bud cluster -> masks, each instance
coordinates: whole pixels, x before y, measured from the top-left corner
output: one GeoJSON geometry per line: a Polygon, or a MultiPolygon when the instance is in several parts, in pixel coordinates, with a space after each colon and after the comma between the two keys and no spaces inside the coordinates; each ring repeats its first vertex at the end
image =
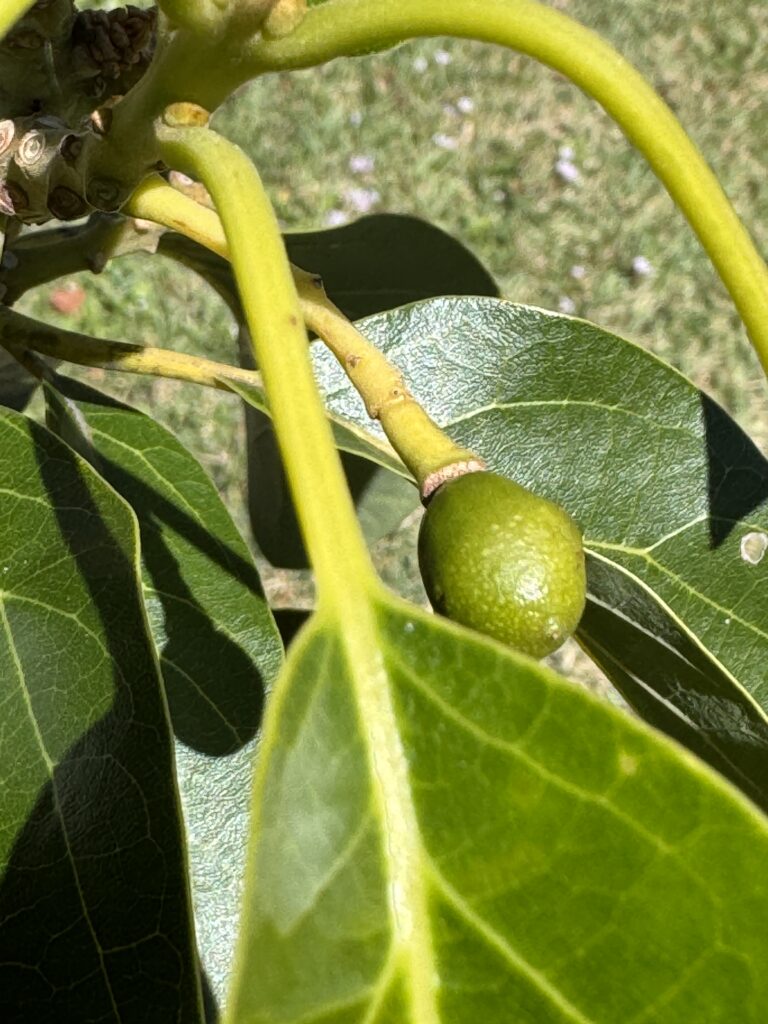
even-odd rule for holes
{"type": "Polygon", "coordinates": [[[144,10],[131,6],[105,11],[76,11],[72,0],[39,0],[0,43],[0,218],[9,217],[26,224],[39,224],[51,219],[70,220],[82,217],[93,209],[115,209],[122,197],[115,181],[86,180],[80,157],[89,138],[108,132],[112,103],[136,83],[147,70],[155,45],[156,9],[144,10]]]}
{"type": "Polygon", "coordinates": [[[123,88],[136,82],[148,65],[153,48],[156,17],[156,9],[143,10],[129,5],[109,11],[81,11],[75,19],[71,35],[73,67],[78,75],[85,79],[93,79],[91,93],[103,94],[108,82],[123,80],[123,88]]]}

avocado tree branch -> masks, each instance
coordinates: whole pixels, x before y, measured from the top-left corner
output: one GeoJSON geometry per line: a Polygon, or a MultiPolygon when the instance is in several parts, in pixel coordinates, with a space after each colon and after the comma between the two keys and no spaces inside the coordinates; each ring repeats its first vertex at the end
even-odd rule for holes
{"type": "Polygon", "coordinates": [[[313,66],[343,55],[357,55],[383,50],[413,37],[443,35],[475,39],[503,45],[529,55],[563,74],[604,107],[646,159],[689,221],[734,301],[766,373],[768,369],[768,269],[709,166],[673,114],[647,81],[602,38],[562,13],[532,0],[381,0],[332,0],[311,9],[297,29],[283,40],[258,39],[251,42],[250,59],[254,74],[313,66]]]}
{"type": "Polygon", "coordinates": [[[84,271],[100,273],[109,260],[118,256],[140,251],[152,253],[157,250],[162,232],[155,224],[143,223],[118,215],[93,214],[86,222],[41,230],[26,234],[12,240],[6,247],[9,257],[0,267],[0,300],[7,306],[13,305],[26,291],[64,276],[84,271]]]}
{"type": "MultiPolygon", "coordinates": [[[[305,325],[317,334],[333,353],[363,400],[369,415],[380,421],[389,441],[415,478],[426,498],[448,474],[483,468],[483,463],[474,453],[459,446],[435,424],[409,391],[400,371],[352,324],[327,296],[318,277],[292,265],[291,269],[305,325]]],[[[158,176],[144,182],[133,194],[126,207],[130,214],[173,228],[228,260],[229,248],[218,214],[174,189],[158,176]]]]}

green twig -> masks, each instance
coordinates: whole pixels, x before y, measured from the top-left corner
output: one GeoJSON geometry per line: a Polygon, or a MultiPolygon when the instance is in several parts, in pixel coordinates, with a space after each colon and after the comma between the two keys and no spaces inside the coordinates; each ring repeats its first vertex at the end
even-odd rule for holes
{"type": "Polygon", "coordinates": [[[449,35],[497,43],[529,55],[564,74],[604,107],[644,156],[689,221],[728,290],[744,322],[764,368],[768,374],[768,269],[716,178],[667,105],[641,75],[603,39],[565,15],[531,0],[390,0],[332,0],[310,10],[301,25],[287,39],[254,41],[249,55],[255,73],[313,66],[343,55],[356,55],[381,50],[416,36],[449,35]]]}
{"type": "MultiPolygon", "coordinates": [[[[425,498],[442,480],[441,473],[449,466],[461,472],[481,468],[484,464],[474,453],[456,444],[429,416],[411,394],[400,371],[344,315],[327,296],[318,277],[291,266],[303,317],[308,327],[318,335],[333,353],[363,400],[369,415],[380,421],[388,439],[417,482],[425,498]]],[[[229,260],[229,246],[220,219],[216,213],[177,191],[158,176],[141,184],[126,205],[126,210],[137,217],[145,218],[175,229],[229,260]]]]}
{"type": "Polygon", "coordinates": [[[328,423],[310,368],[306,331],[278,223],[255,168],[240,149],[207,129],[160,126],[157,133],[165,162],[200,179],[211,194],[221,218],[242,303],[266,389],[277,436],[304,538],[317,577],[319,600],[345,614],[359,604],[361,590],[367,592],[375,579],[328,423]]]}

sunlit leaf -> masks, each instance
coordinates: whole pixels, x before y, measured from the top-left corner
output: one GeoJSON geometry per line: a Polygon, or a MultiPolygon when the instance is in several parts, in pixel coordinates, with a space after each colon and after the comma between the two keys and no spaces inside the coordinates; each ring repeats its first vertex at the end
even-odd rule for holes
{"type": "Polygon", "coordinates": [[[768,886],[763,868],[768,852],[768,822],[743,796],[684,750],[538,665],[422,612],[377,594],[368,606],[359,598],[353,623],[320,613],[294,643],[268,715],[254,806],[254,848],[231,1020],[261,1022],[469,1024],[516,1021],[604,1024],[645,1020],[661,1024],[761,1023],[768,1012],[767,936],[768,886]]]}

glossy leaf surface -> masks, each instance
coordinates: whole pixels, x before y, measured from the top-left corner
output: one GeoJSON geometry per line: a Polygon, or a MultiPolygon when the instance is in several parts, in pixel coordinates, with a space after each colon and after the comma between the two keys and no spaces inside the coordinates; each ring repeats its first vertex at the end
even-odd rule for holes
{"type": "Polygon", "coordinates": [[[158,668],[141,603],[136,522],[127,505],[80,458],[45,429],[7,410],[0,413],[0,689],[0,984],[4,1022],[190,1022],[200,1020],[198,986],[179,807],[174,786],[173,751],[158,668]]]}
{"type": "Polygon", "coordinates": [[[525,658],[386,597],[377,595],[354,624],[317,616],[293,646],[268,717],[259,770],[245,928],[229,1021],[272,1022],[467,1024],[524,1021],[534,1024],[654,1021],[658,1024],[711,1024],[734,1020],[758,1024],[768,1012],[768,979],[763,968],[768,951],[768,885],[763,868],[768,851],[768,822],[747,800],[684,750],[525,658]]]}
{"type": "MultiPolygon", "coordinates": [[[[634,345],[582,321],[492,299],[437,299],[367,319],[359,326],[404,372],[409,385],[431,414],[458,442],[477,451],[496,469],[567,508],[584,530],[586,545],[602,568],[589,581],[594,605],[616,609],[634,628],[633,676],[658,697],[640,704],[620,665],[625,649],[610,616],[590,614],[587,647],[612,654],[599,659],[616,683],[653,723],[689,743],[691,726],[720,751],[715,762],[767,807],[768,705],[768,560],[760,557],[768,538],[768,463],[724,411],[670,367],[634,345]],[[704,671],[708,681],[694,693],[677,693],[679,680],[665,671],[671,662],[657,656],[669,632],[686,633],[685,644],[699,653],[697,672],[704,671]],[[647,595],[643,601],[624,600],[627,582],[647,595]],[[684,711],[684,716],[666,713],[667,699],[684,711]]],[[[365,426],[356,395],[330,355],[315,347],[315,365],[333,413],[365,426]]]]}
{"type": "Polygon", "coordinates": [[[73,381],[57,378],[58,392],[46,387],[50,420],[71,444],[81,445],[100,473],[132,506],[140,525],[144,598],[158,651],[176,741],[177,768],[186,821],[196,916],[203,963],[217,995],[222,996],[238,916],[255,738],[260,723],[265,689],[270,685],[282,661],[282,645],[248,549],[203,468],[169,431],[149,417],[73,381]]]}

